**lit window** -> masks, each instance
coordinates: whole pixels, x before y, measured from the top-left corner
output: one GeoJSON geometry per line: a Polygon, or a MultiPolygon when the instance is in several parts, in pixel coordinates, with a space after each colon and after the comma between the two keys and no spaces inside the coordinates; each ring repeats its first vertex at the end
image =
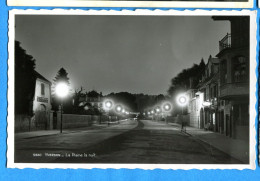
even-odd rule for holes
{"type": "Polygon", "coordinates": [[[246,80],[246,58],[244,57],[236,57],[233,61],[234,71],[233,75],[234,77],[234,81],[237,82],[242,82],[246,80]]]}

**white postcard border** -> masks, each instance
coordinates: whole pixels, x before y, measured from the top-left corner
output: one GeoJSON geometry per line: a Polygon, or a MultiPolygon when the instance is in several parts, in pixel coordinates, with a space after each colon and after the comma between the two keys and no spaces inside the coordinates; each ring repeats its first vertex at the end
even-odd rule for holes
{"type": "Polygon", "coordinates": [[[7,4],[10,6],[34,6],[67,7],[148,7],[167,8],[171,7],[180,8],[231,8],[252,8],[254,3],[254,1],[252,0],[248,0],[248,2],[229,2],[197,1],[196,2],[192,1],[137,1],[122,1],[114,0],[116,1],[102,0],[7,0],[7,4]]]}
{"type": "Polygon", "coordinates": [[[9,11],[9,33],[8,31],[9,38],[8,49],[9,53],[8,64],[8,101],[7,132],[8,137],[7,140],[7,168],[33,168],[37,169],[42,168],[70,168],[74,169],[81,168],[87,169],[98,168],[104,169],[111,168],[118,169],[123,168],[134,169],[138,168],[143,169],[181,169],[185,170],[194,169],[240,169],[238,170],[247,169],[255,169],[256,155],[256,139],[255,141],[256,133],[255,127],[256,115],[256,95],[255,97],[257,83],[256,70],[257,65],[256,56],[256,23],[256,11],[242,10],[244,11],[216,11],[198,10],[192,11],[188,10],[182,11],[170,10],[166,11],[158,10],[153,11],[147,10],[142,10],[130,11],[126,10],[120,11],[108,10],[110,11],[102,10],[103,11],[91,10],[87,11],[81,10],[69,10],[56,9],[52,10],[13,10],[9,11]],[[250,128],[249,126],[250,131],[249,164],[71,164],[49,163],[14,163],[14,59],[15,25],[15,15],[22,15],[20,14],[45,15],[43,14],[54,15],[131,15],[135,16],[139,15],[162,16],[212,16],[219,15],[223,16],[227,15],[239,16],[246,15],[250,16],[250,128]]]}

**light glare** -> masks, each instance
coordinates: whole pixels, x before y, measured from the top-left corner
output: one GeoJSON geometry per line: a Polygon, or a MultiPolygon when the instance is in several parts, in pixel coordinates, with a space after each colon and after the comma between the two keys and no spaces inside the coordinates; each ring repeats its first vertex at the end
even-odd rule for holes
{"type": "Polygon", "coordinates": [[[56,87],[55,91],[57,96],[61,98],[63,98],[67,96],[69,91],[68,85],[66,84],[67,83],[61,82],[57,84],[56,87]]]}

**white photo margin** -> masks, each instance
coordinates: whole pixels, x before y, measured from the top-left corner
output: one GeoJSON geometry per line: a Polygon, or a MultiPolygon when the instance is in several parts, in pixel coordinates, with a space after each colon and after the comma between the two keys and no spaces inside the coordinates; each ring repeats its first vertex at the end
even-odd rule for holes
{"type": "Polygon", "coordinates": [[[128,10],[119,11],[105,10],[100,11],[94,10],[85,11],[83,10],[67,10],[56,9],[52,10],[13,10],[9,11],[9,37],[8,50],[9,54],[8,63],[8,105],[7,128],[7,168],[33,168],[37,169],[42,168],[70,168],[74,169],[81,168],[87,169],[98,168],[104,169],[111,168],[118,169],[122,168],[135,169],[137,168],[142,169],[181,169],[185,170],[194,169],[252,169],[256,168],[255,161],[256,163],[256,130],[255,126],[256,116],[256,95],[255,97],[257,83],[256,70],[257,65],[256,54],[256,44],[257,46],[256,33],[257,26],[256,20],[257,12],[255,11],[244,10],[240,11],[220,11],[212,10],[214,11],[198,10],[192,11],[188,10],[182,11],[170,10],[166,11],[158,10],[153,11],[147,10],[128,11],[128,10]],[[45,163],[14,163],[14,54],[15,32],[15,15],[113,15],[122,16],[126,15],[139,16],[202,16],[250,16],[250,89],[250,122],[249,127],[250,131],[249,154],[249,164],[79,164],[45,163]]]}
{"type": "Polygon", "coordinates": [[[40,6],[63,7],[145,7],[170,8],[168,7],[183,8],[238,8],[252,8],[253,6],[254,1],[252,0],[248,0],[247,2],[229,1],[222,2],[220,1],[187,1],[189,0],[183,1],[129,1],[107,0],[7,0],[7,4],[10,6],[40,6]]]}

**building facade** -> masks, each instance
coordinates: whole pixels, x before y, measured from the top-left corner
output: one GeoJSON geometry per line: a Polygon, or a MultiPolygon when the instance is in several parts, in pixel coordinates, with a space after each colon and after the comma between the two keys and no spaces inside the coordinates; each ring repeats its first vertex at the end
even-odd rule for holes
{"type": "Polygon", "coordinates": [[[51,82],[38,73],[38,72],[34,71],[33,77],[34,81],[34,87],[31,94],[33,95],[31,100],[30,101],[31,106],[29,111],[33,113],[31,114],[19,114],[15,115],[15,131],[18,132],[37,130],[51,129],[52,128],[51,117],[51,82]]]}
{"type": "Polygon", "coordinates": [[[220,59],[220,78],[219,95],[220,101],[219,110],[219,114],[221,122],[221,131],[227,136],[239,139],[249,139],[249,59],[250,61],[249,52],[249,16],[241,17],[227,17],[223,16],[221,17],[213,17],[214,20],[219,21],[229,21],[231,25],[231,34],[227,34],[219,43],[219,52],[216,56],[220,59]]]}
{"type": "Polygon", "coordinates": [[[249,59],[250,61],[249,52],[249,17],[233,17],[218,16],[212,17],[215,21],[220,20],[230,21],[231,27],[231,33],[224,36],[224,38],[219,41],[219,52],[216,56],[216,58],[209,57],[208,62],[205,68],[205,72],[196,89],[188,90],[190,99],[188,108],[190,116],[190,125],[198,128],[210,130],[224,134],[227,136],[237,139],[243,139],[248,140],[249,136],[249,59]]]}
{"type": "Polygon", "coordinates": [[[207,63],[205,67],[204,73],[201,79],[198,84],[196,89],[189,90],[190,94],[189,95],[189,102],[190,124],[191,126],[196,127],[202,129],[213,130],[217,130],[218,128],[217,110],[218,108],[218,99],[219,91],[218,93],[219,77],[219,61],[217,58],[213,58],[210,56],[207,63]]]}
{"type": "Polygon", "coordinates": [[[36,129],[48,129],[50,126],[50,121],[51,101],[51,82],[49,81],[37,72],[35,72],[35,79],[36,77],[35,86],[35,91],[33,103],[33,110],[35,122],[35,125],[34,125],[36,129]]]}

